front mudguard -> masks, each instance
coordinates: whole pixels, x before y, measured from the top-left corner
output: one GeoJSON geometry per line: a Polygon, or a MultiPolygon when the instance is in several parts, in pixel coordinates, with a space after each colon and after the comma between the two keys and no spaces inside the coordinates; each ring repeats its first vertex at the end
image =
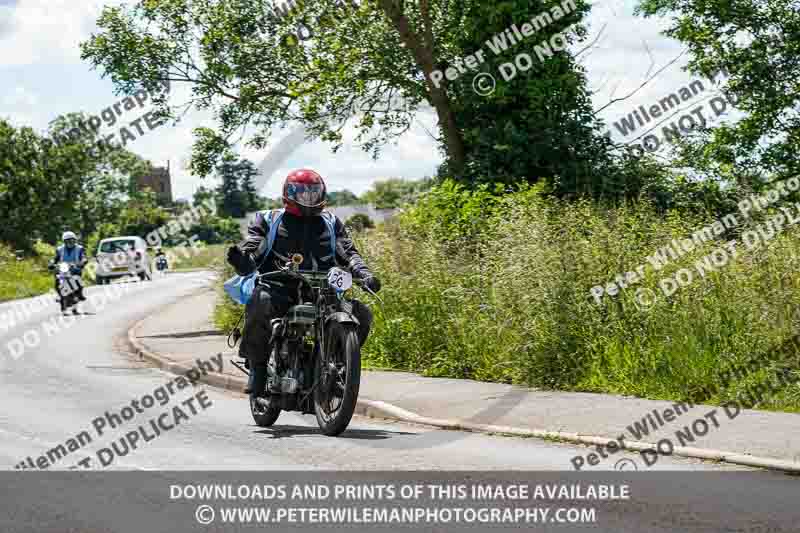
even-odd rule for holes
{"type": "MultiPolygon", "coordinates": [[[[347,324],[351,325],[357,329],[360,323],[355,316],[350,313],[343,311],[338,311],[327,316],[324,323],[327,330],[328,324],[332,322],[338,322],[342,324],[347,324]]],[[[355,385],[359,385],[360,381],[360,371],[359,376],[353,383],[355,385]]]]}
{"type": "Polygon", "coordinates": [[[356,317],[350,313],[340,311],[331,314],[325,318],[325,325],[332,321],[335,321],[344,324],[352,324],[358,326],[360,323],[356,317]]]}

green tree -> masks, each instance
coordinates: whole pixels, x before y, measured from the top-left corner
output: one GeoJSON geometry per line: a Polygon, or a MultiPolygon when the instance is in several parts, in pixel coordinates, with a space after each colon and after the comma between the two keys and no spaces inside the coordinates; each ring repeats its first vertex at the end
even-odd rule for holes
{"type": "Polygon", "coordinates": [[[347,219],[345,223],[346,226],[353,229],[356,232],[360,232],[370,228],[374,228],[375,224],[369,216],[363,213],[356,213],[347,219]]]}
{"type": "MultiPolygon", "coordinates": [[[[747,186],[753,186],[753,177],[763,175],[781,176],[798,174],[800,163],[796,156],[800,140],[800,116],[797,112],[797,104],[800,99],[800,87],[797,82],[800,77],[800,11],[796,0],[642,0],[639,10],[646,16],[672,16],[672,24],[665,33],[687,45],[691,55],[688,67],[692,72],[709,77],[720,71],[726,72],[729,76],[724,88],[727,98],[746,115],[734,124],[723,125],[700,132],[684,153],[684,159],[710,176],[727,181],[744,181],[747,186]]],[[[716,106],[731,109],[731,105],[721,98],[716,106]]]]}
{"type": "Polygon", "coordinates": [[[76,125],[85,117],[79,113],[59,117],[51,123],[46,136],[40,136],[28,127],[16,128],[0,120],[0,214],[4,221],[0,233],[0,241],[10,243],[17,248],[29,250],[37,238],[49,242],[57,242],[65,228],[69,228],[86,238],[104,221],[115,218],[120,206],[128,191],[128,184],[132,176],[150,165],[138,156],[120,148],[97,148],[97,136],[88,129],[81,129],[76,125]]]}
{"type": "MultiPolygon", "coordinates": [[[[118,230],[125,235],[143,236],[167,224],[172,217],[169,212],[159,205],[156,193],[149,190],[139,192],[127,200],[116,218],[116,225],[118,230]]],[[[114,236],[107,235],[102,238],[114,236]]]]}
{"type": "Polygon", "coordinates": [[[279,209],[283,207],[283,203],[281,198],[272,199],[264,197],[260,197],[262,204],[262,209],[279,209]]]}
{"type": "MultiPolygon", "coordinates": [[[[236,160],[232,154],[228,154],[217,168],[217,175],[221,178],[221,183],[214,192],[219,211],[222,215],[235,218],[242,218],[248,213],[262,208],[263,202],[257,193],[253,178],[258,175],[258,171],[253,163],[246,159],[236,160]]],[[[204,188],[198,191],[203,199],[208,197],[209,192],[204,188]]],[[[195,202],[199,201],[196,194],[195,202]]]]}
{"type": "MultiPolygon", "coordinates": [[[[470,74],[451,82],[437,73],[458,66],[460,59],[481,49],[493,32],[505,31],[513,23],[520,24],[562,5],[570,11],[499,57],[491,58],[480,68],[491,69],[518,52],[533,53],[533,48],[580,21],[589,8],[583,0],[566,3],[544,0],[487,3],[481,0],[363,1],[342,6],[340,0],[304,1],[284,17],[270,16],[272,0],[178,0],[167,2],[144,1],[132,6],[106,7],[98,21],[100,31],[82,45],[82,57],[102,68],[122,91],[129,92],[140,86],[159,91],[163,80],[191,83],[194,106],[213,109],[221,122],[218,128],[198,128],[192,160],[193,173],[206,176],[229,146],[229,140],[247,125],[258,128],[249,144],[262,149],[275,129],[290,121],[301,121],[313,136],[341,147],[344,127],[352,125],[363,148],[377,157],[381,146],[408,130],[422,104],[431,106],[438,117],[440,146],[446,155],[446,173],[472,180],[491,179],[501,174],[533,181],[546,177],[576,180],[607,148],[607,141],[590,142],[594,128],[583,75],[567,51],[559,51],[506,84],[488,99],[472,93],[470,74]],[[313,38],[307,43],[298,43],[294,33],[301,22],[312,28],[313,38]],[[494,122],[489,134],[480,131],[494,122]]],[[[592,170],[603,170],[603,160],[592,170]]]]}
{"type": "Polygon", "coordinates": [[[240,161],[241,190],[245,213],[255,211],[261,208],[262,203],[259,197],[253,180],[259,174],[254,164],[246,158],[240,161]]]}
{"type": "MultiPolygon", "coordinates": [[[[483,49],[486,59],[482,69],[496,78],[496,88],[489,95],[477,94],[472,76],[464,75],[446,85],[465,142],[466,170],[461,173],[461,181],[469,185],[480,182],[513,184],[522,181],[533,183],[543,180],[553,185],[559,194],[577,190],[616,170],[617,166],[610,154],[611,143],[600,135],[601,126],[595,116],[584,70],[566,47],[582,39],[586,32],[581,23],[591,7],[583,0],[530,0],[503,2],[469,2],[463,5],[463,31],[453,35],[453,48],[463,54],[483,49]],[[551,21],[517,44],[507,28],[538,20],[539,24],[551,21]],[[506,81],[499,72],[511,73],[514,77],[506,81]]],[[[453,159],[448,155],[438,177],[459,177],[452,169],[453,159]]]]}
{"type": "Polygon", "coordinates": [[[62,155],[63,150],[56,150],[43,144],[41,138],[30,128],[17,129],[7,122],[0,119],[0,218],[3,222],[0,226],[0,242],[9,243],[15,249],[31,250],[37,234],[41,234],[47,223],[48,217],[53,215],[56,208],[66,203],[66,191],[74,186],[72,178],[79,169],[69,168],[68,158],[62,155]],[[64,174],[63,182],[50,183],[51,174],[46,169],[59,168],[64,174]]]}
{"type": "Polygon", "coordinates": [[[216,204],[215,195],[213,190],[202,185],[199,185],[196,189],[194,193],[192,201],[192,205],[196,207],[201,205],[205,205],[211,202],[216,204]]]}
{"type": "Polygon", "coordinates": [[[217,173],[222,182],[216,190],[218,205],[218,211],[221,215],[229,217],[240,218],[244,216],[246,212],[246,205],[244,197],[240,188],[240,181],[241,177],[240,173],[239,164],[231,157],[227,157],[223,161],[217,168],[217,173]]]}
{"type": "Polygon", "coordinates": [[[344,190],[328,192],[328,200],[327,205],[332,207],[335,206],[342,206],[357,205],[363,203],[355,194],[345,188],[344,190]]]}
{"type": "Polygon", "coordinates": [[[424,192],[428,190],[433,186],[434,182],[431,178],[425,178],[421,180],[408,180],[400,178],[392,178],[388,179],[375,181],[370,190],[362,195],[363,201],[379,209],[396,208],[408,203],[412,203],[424,192]]]}

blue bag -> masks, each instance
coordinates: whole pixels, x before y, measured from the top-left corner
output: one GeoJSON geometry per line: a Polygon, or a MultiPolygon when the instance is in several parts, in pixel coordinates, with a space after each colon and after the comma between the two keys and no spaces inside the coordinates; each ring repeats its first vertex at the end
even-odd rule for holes
{"type": "MultiPolygon", "coordinates": [[[[234,301],[245,306],[252,296],[259,269],[261,265],[269,255],[272,249],[285,209],[280,209],[271,211],[268,220],[268,233],[266,247],[261,262],[256,268],[254,272],[246,276],[241,276],[237,275],[231,278],[224,283],[224,290],[234,301]]],[[[330,233],[331,250],[332,256],[335,262],[335,219],[330,212],[323,212],[322,215],[330,233]]]]}
{"type": "Polygon", "coordinates": [[[247,304],[254,290],[255,282],[258,271],[257,270],[247,276],[240,276],[238,275],[231,278],[224,283],[224,290],[234,301],[242,305],[247,304]]]}

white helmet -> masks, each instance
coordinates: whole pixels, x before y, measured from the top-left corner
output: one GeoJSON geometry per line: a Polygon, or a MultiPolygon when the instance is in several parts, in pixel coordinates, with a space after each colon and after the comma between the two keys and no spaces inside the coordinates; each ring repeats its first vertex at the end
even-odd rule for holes
{"type": "Polygon", "coordinates": [[[67,231],[63,233],[62,237],[62,241],[66,242],[68,240],[77,240],[77,237],[75,233],[71,231],[67,231]]]}

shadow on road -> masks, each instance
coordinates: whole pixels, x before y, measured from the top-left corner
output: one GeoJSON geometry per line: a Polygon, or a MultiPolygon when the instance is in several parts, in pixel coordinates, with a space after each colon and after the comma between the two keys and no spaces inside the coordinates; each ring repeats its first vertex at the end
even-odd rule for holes
{"type": "MultiPolygon", "coordinates": [[[[321,432],[318,427],[311,426],[283,425],[257,431],[255,433],[271,437],[276,439],[281,438],[303,436],[324,436],[321,432]]],[[[415,433],[366,429],[357,429],[353,428],[346,431],[337,438],[344,439],[371,440],[381,440],[390,438],[394,436],[401,436],[412,435],[415,433]]]]}
{"type": "Polygon", "coordinates": [[[137,338],[189,338],[211,336],[221,336],[228,335],[224,332],[219,330],[202,330],[204,331],[184,332],[180,332],[164,334],[148,335],[141,336],[137,338]]]}

